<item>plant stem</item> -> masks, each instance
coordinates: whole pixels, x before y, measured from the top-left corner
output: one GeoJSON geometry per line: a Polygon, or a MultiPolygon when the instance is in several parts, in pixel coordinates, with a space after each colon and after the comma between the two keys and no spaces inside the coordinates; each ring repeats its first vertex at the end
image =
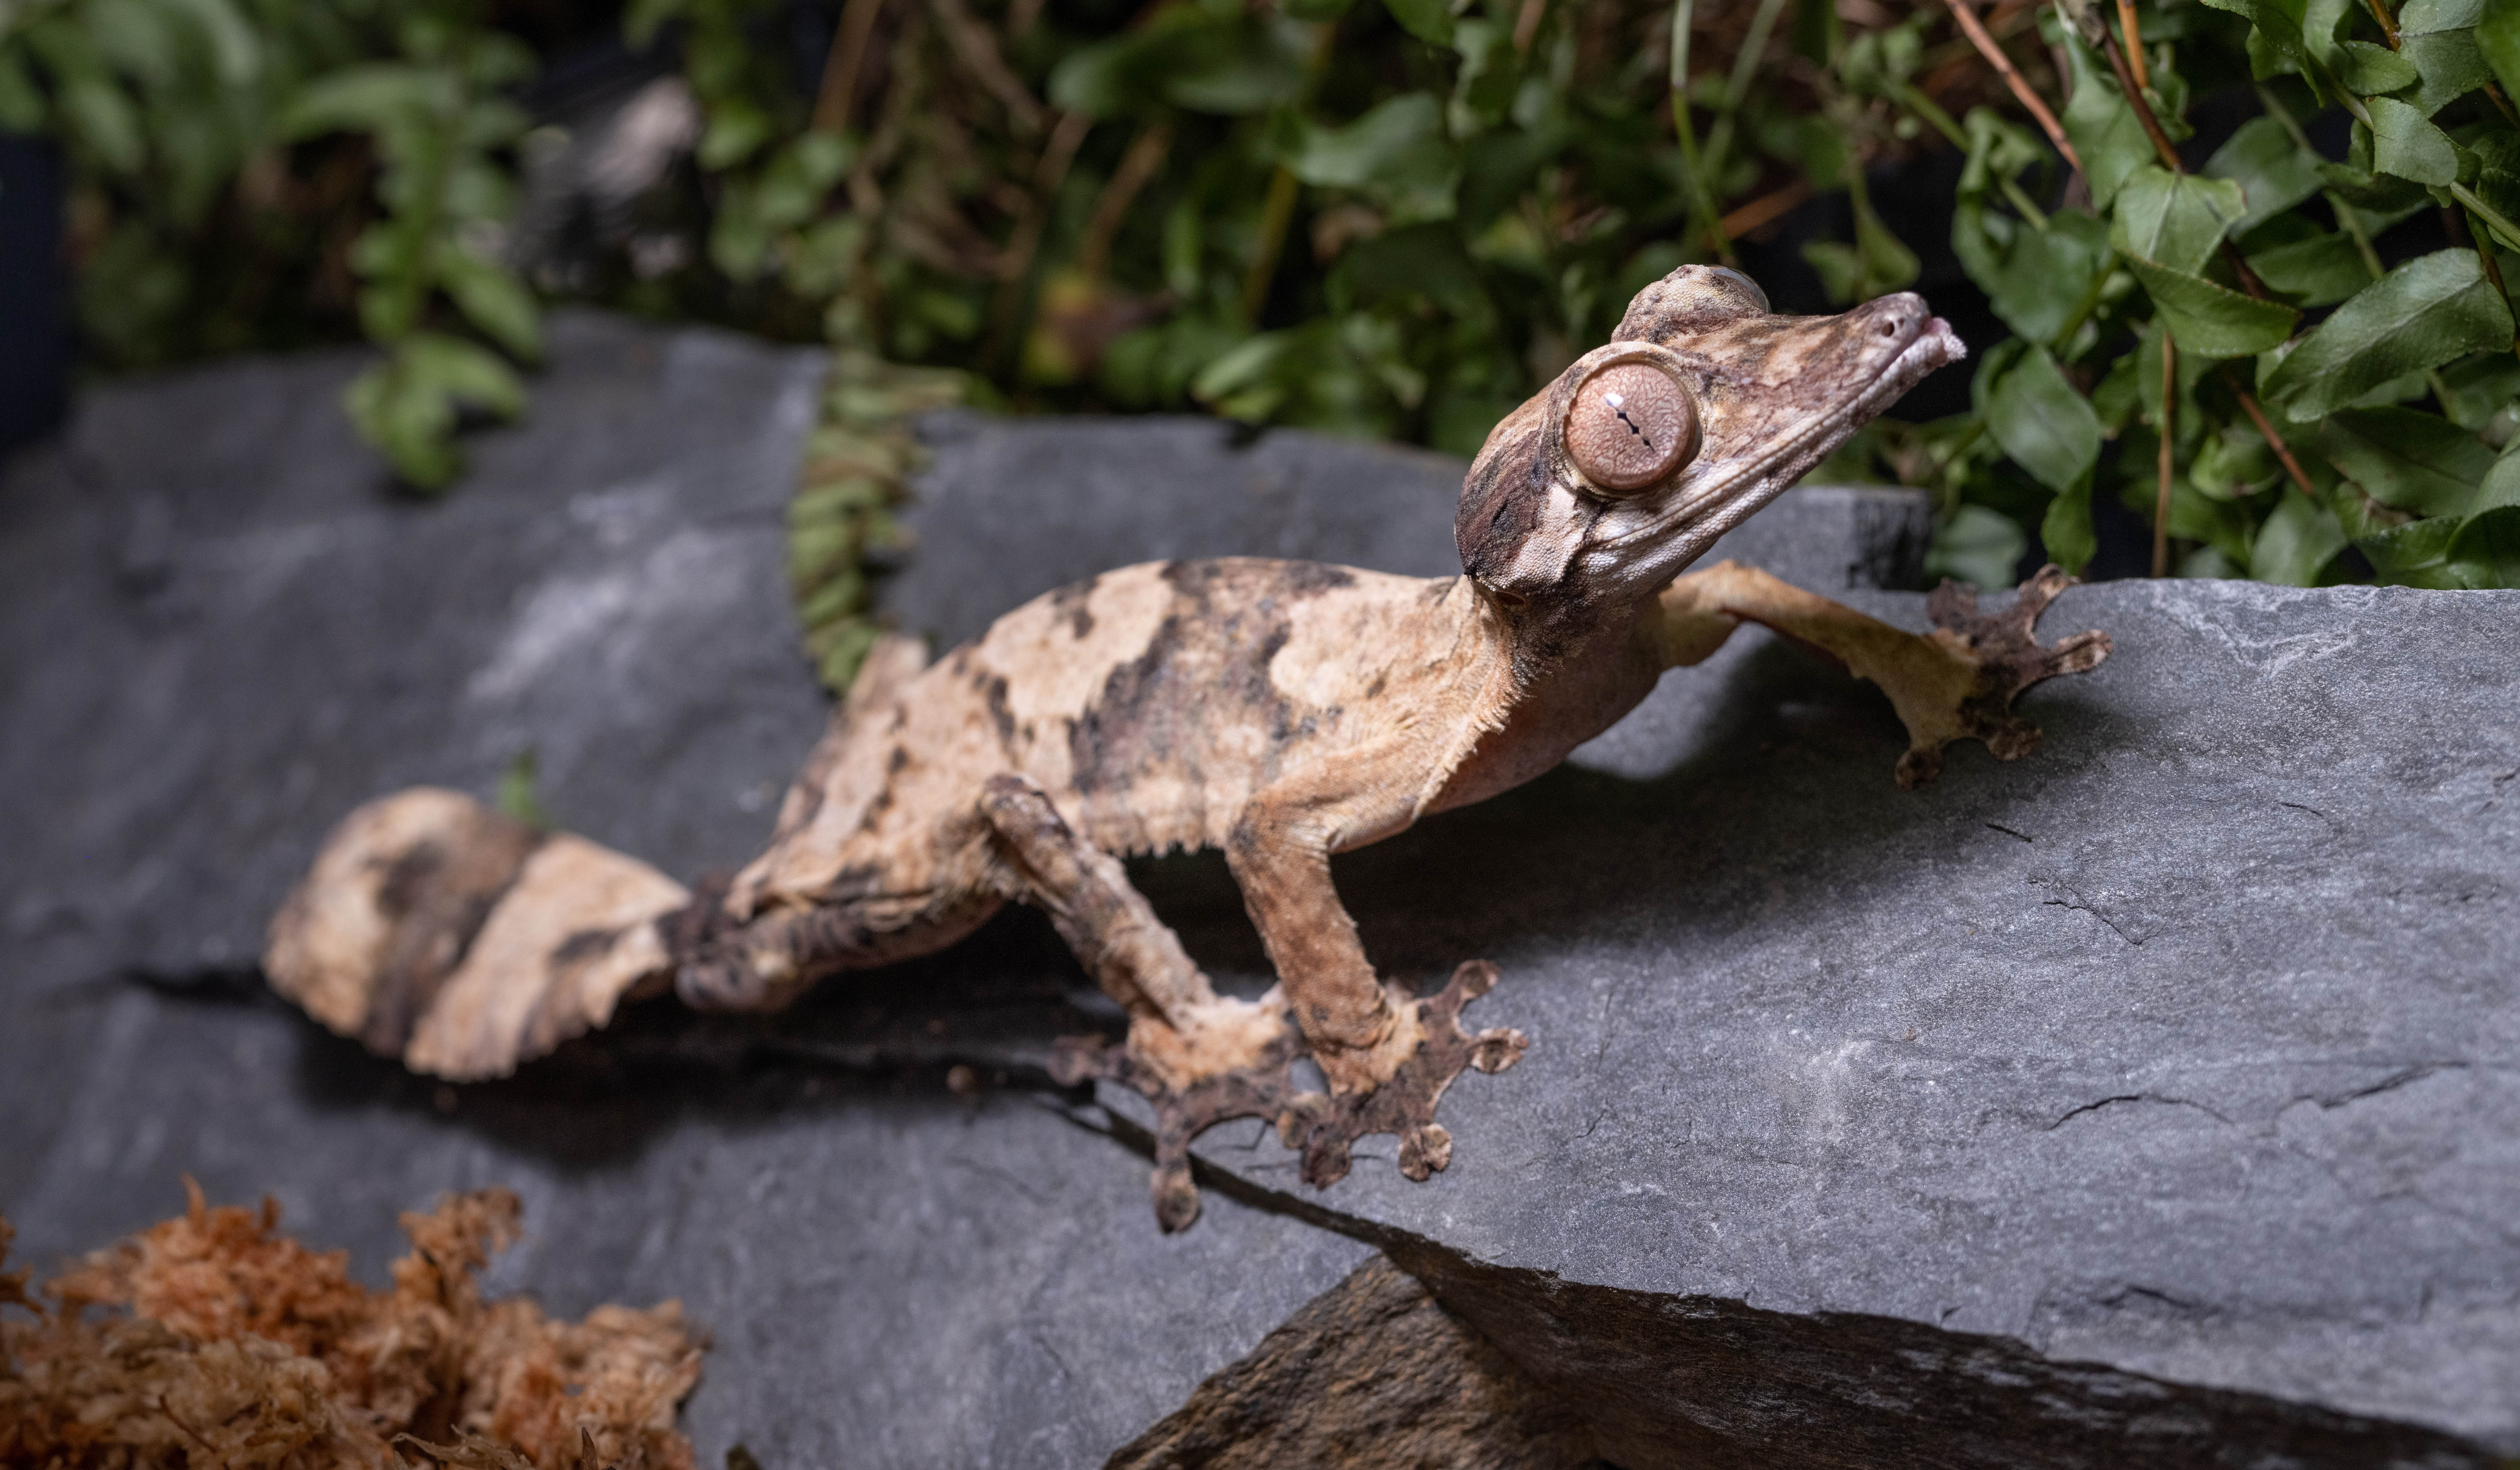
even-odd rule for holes
{"type": "Polygon", "coordinates": [[[2127,100],[2136,112],[2163,166],[2177,175],[2185,171],[2177,152],[2150,107],[2141,86],[2134,76],[2125,53],[2115,38],[2103,29],[2101,35],[2104,53],[2127,100]]]}
{"type": "Polygon", "coordinates": [[[2494,209],[2463,185],[2452,183],[2447,187],[2447,192],[2513,248],[2520,249],[2520,225],[2516,225],[2494,209]]]}
{"type": "Polygon", "coordinates": [[[2317,504],[2318,498],[2314,485],[2293,455],[2287,443],[2274,427],[2253,395],[2240,386],[2235,376],[2227,365],[2221,370],[2226,385],[2234,395],[2264,439],[2275,453],[2299,491],[2317,504]]]}
{"type": "Polygon", "coordinates": [[[1761,0],[1728,81],[1715,122],[1710,128],[1706,145],[1706,166],[1710,173],[1709,190],[1713,188],[1713,175],[1720,174],[1732,138],[1735,117],[1745,99],[1785,0],[1761,0]]]}
{"type": "Polygon", "coordinates": [[[2177,399],[2177,370],[2175,342],[2165,326],[2162,334],[2162,397],[2158,422],[2157,489],[2156,512],[2153,529],[2151,576],[2157,579],[2167,575],[2169,551],[2167,523],[2170,512],[2174,466],[2174,429],[2177,399]]]}
{"type": "Polygon", "coordinates": [[[2049,350],[2060,359],[2066,357],[2071,340],[2096,309],[2108,280],[2117,263],[2117,253],[2113,249],[2094,272],[2092,283],[2049,343],[2049,350]]]}
{"type": "Polygon", "coordinates": [[[1971,10],[1967,0],[1944,0],[1948,8],[1970,42],[2002,78],[2015,97],[2041,125],[2054,148],[2079,174],[2084,167],[2054,113],[2028,84],[1971,10]]]}
{"type": "MultiPolygon", "coordinates": [[[[2455,210],[2446,207],[2441,211],[2447,232],[2454,245],[2464,245],[2476,251],[2486,277],[2505,306],[2506,315],[2510,314],[2511,300],[2501,270],[2490,244],[2490,238],[2481,223],[2472,231],[2455,210]]],[[[2520,356],[2520,329],[2515,329],[2513,347],[2515,356],[2520,356]]]]}
{"type": "Polygon", "coordinates": [[[1694,0],[1676,0],[1673,13],[1669,67],[1669,93],[1676,136],[1688,178],[1694,226],[1689,233],[1691,239],[1708,238],[1718,258],[1730,266],[1735,262],[1727,229],[1718,211],[1710,178],[1698,147],[1687,93],[1689,30],[1693,18],[1694,0]]]}
{"type": "Polygon", "coordinates": [[[1274,170],[1261,214],[1258,248],[1247,270],[1239,299],[1241,319],[1245,325],[1256,329],[1272,283],[1298,194],[1298,181],[1282,164],[1274,170]]]}
{"type": "MultiPolygon", "coordinates": [[[[2101,30],[2104,51],[2124,94],[2154,147],[2163,166],[2174,174],[2184,175],[2186,170],[2140,88],[2136,83],[2125,55],[2115,37],[2101,30]]],[[[2272,299],[2270,293],[2232,242],[2227,238],[2220,243],[2220,251],[2245,293],[2258,300],[2272,299]]]]}
{"type": "MultiPolygon", "coordinates": [[[[1283,240],[1299,197],[1299,182],[1282,164],[1275,168],[1261,213],[1259,245],[1245,276],[1239,302],[1243,324],[1256,329],[1282,252],[1283,240]]],[[[1310,104],[1330,57],[1339,22],[1334,19],[1317,23],[1298,101],[1299,108],[1310,104]]]]}
{"type": "Polygon", "coordinates": [[[2117,0],[2117,10],[2129,63],[2136,87],[2139,90],[2150,87],[2146,62],[2141,44],[2138,19],[2134,0],[2117,0]]]}
{"type": "Polygon", "coordinates": [[[863,66],[864,51],[884,0],[848,0],[835,32],[821,80],[810,125],[817,130],[837,133],[846,126],[854,107],[856,82],[863,66]]]}

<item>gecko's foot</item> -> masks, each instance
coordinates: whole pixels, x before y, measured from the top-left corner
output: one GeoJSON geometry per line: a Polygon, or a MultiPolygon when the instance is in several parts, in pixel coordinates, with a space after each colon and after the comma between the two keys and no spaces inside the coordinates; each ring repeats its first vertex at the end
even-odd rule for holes
{"type": "Polygon", "coordinates": [[[1256,1116],[1279,1124],[1297,1099],[1290,1067],[1304,1046],[1280,991],[1273,989],[1257,1002],[1222,999],[1202,1003],[1181,1030],[1149,1016],[1134,1020],[1127,1043],[1114,1047],[1101,1038],[1062,1038],[1055,1045],[1051,1073],[1063,1087],[1102,1077],[1130,1087],[1148,1099],[1156,1112],[1155,1164],[1149,1189],[1160,1228],[1168,1234],[1189,1227],[1200,1210],[1190,1163],[1190,1143],[1208,1128],[1232,1119],[1256,1116]]]}
{"type": "Polygon", "coordinates": [[[1394,1134],[1401,1139],[1398,1163],[1403,1176],[1419,1182],[1450,1164],[1451,1136],[1433,1118],[1444,1091],[1466,1066],[1488,1074],[1503,1071],[1519,1059],[1529,1043],[1520,1031],[1500,1027],[1471,1035],[1458,1021],[1462,1006],[1495,987],[1499,970],[1487,960],[1462,962],[1443,990],[1422,1001],[1394,996],[1404,1025],[1415,1027],[1418,1043],[1388,1079],[1369,1091],[1330,1094],[1307,1093],[1295,1098],[1279,1123],[1282,1141],[1302,1152],[1301,1176],[1307,1183],[1326,1187],[1348,1174],[1353,1142],[1372,1134],[1394,1134]]]}
{"type": "MultiPolygon", "coordinates": [[[[2057,595],[2078,581],[2050,562],[2022,584],[2012,604],[1998,613],[1979,614],[1975,590],[1947,579],[1929,597],[1928,611],[1939,638],[1963,649],[1978,669],[1974,685],[1959,703],[1958,735],[1980,737],[1997,758],[2009,761],[2032,753],[2040,743],[2042,732],[2011,712],[2011,700],[2028,687],[2054,676],[2086,672],[2099,664],[2112,649],[2108,635],[2097,630],[2076,634],[2045,647],[2036,641],[2036,621],[2057,595]]],[[[1933,781],[1941,767],[1941,741],[1914,746],[1902,757],[1895,776],[1904,789],[1933,781]]]]}

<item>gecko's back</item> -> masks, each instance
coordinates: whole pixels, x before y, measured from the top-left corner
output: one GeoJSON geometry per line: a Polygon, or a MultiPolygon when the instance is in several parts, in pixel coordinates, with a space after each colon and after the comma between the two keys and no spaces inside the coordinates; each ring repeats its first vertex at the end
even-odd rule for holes
{"type": "Polygon", "coordinates": [[[777,841],[737,882],[742,908],[836,900],[920,911],[983,881],[992,849],[975,798],[990,776],[1015,771],[1041,783],[1095,847],[1124,855],[1223,845],[1252,793],[1289,774],[1381,736],[1444,702],[1430,696],[1465,676],[1457,652],[1459,579],[1418,579],[1307,562],[1229,558],[1138,564],[1057,590],[1005,614],[981,639],[948,652],[876,708],[856,710],[800,779],[777,841]]]}

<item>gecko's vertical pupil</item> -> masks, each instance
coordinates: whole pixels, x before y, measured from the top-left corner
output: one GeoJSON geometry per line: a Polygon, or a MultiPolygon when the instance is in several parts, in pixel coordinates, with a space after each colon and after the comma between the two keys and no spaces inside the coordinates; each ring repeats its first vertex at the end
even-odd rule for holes
{"type": "Polygon", "coordinates": [[[1564,425],[1564,444],[1575,465],[1596,489],[1612,494],[1632,494],[1668,478],[1686,459],[1694,438],[1693,407],[1686,391],[1663,370],[1646,362],[1614,363],[1596,372],[1580,385],[1564,425]]]}

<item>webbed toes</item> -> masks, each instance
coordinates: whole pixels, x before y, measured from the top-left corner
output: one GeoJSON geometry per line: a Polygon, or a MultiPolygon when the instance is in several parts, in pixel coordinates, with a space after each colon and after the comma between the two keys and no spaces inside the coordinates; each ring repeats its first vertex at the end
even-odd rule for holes
{"type": "Polygon", "coordinates": [[[1993,614],[1978,613],[1976,590],[1947,579],[1929,596],[1928,613],[1937,630],[1964,649],[1977,668],[1973,689],[1960,700],[1955,729],[1930,745],[1920,744],[1903,755],[1895,776],[1904,789],[1931,782],[1940,772],[1942,742],[1967,735],[1981,739],[1999,760],[2015,760],[2035,752],[2042,739],[2040,730],[2012,712],[2011,703],[2022,690],[2048,678],[2086,672],[2099,665],[2112,649],[2110,636],[2095,629],[2073,635],[2048,646],[2037,642],[2035,623],[2057,595],[2078,581],[2050,562],[2021,584],[2013,603],[1993,614]]]}
{"type": "Polygon", "coordinates": [[[1199,1214],[1198,1193],[1191,1171],[1190,1146],[1199,1135],[1222,1121],[1253,1116],[1280,1123],[1298,1098],[1290,1064],[1301,1049],[1301,1039],[1276,991],[1258,1004],[1231,1000],[1213,1002],[1219,1022],[1200,1036],[1186,1038],[1158,1019],[1143,1018],[1133,1024],[1129,1042],[1115,1047],[1101,1038],[1062,1038],[1054,1048],[1049,1070],[1063,1087],[1102,1078],[1125,1085],[1149,1099],[1156,1116],[1150,1194],[1159,1226],[1167,1234],[1189,1227],[1199,1214]]]}
{"type": "Polygon", "coordinates": [[[1526,1037],[1511,1028],[1493,1028],[1472,1035],[1460,1025],[1461,1007],[1494,988],[1499,975],[1495,964],[1479,959],[1462,964],[1444,988],[1427,999],[1402,1002],[1416,1007],[1420,1041],[1392,1076],[1370,1091],[1299,1098],[1281,1126],[1282,1139],[1302,1151],[1301,1176],[1307,1183],[1327,1187],[1349,1172],[1354,1141],[1373,1134],[1393,1134],[1400,1139],[1399,1164],[1403,1176],[1420,1182],[1450,1165],[1452,1136],[1433,1117],[1445,1091],[1465,1067],[1493,1074],[1512,1065],[1529,1046],[1526,1037]]]}

